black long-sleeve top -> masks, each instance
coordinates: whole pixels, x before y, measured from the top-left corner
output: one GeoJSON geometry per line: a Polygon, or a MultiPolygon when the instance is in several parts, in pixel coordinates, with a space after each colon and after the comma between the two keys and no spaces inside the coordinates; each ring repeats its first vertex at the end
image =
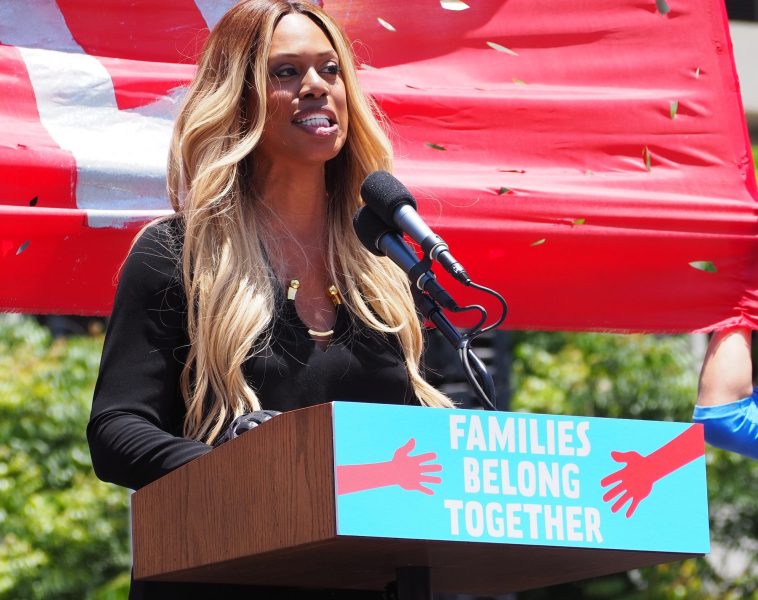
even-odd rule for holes
{"type": "MultiPolygon", "coordinates": [[[[150,226],[136,242],[123,267],[106,336],[87,435],[95,471],[100,478],[136,490],[185,463],[213,450],[207,444],[181,437],[186,408],[179,389],[179,377],[187,357],[186,300],[181,279],[182,220],[178,217],[150,226]]],[[[324,351],[314,344],[292,303],[280,295],[272,328],[272,344],[265,353],[250,357],[243,365],[244,375],[258,395],[264,408],[284,411],[335,400],[417,404],[397,339],[361,327],[340,304],[332,340],[324,351]]],[[[206,587],[193,584],[192,590],[179,584],[133,584],[131,597],[189,597],[206,587]]],[[[202,597],[213,597],[223,589],[227,598],[231,588],[215,586],[204,591],[202,597]]],[[[276,597],[270,589],[257,597],[276,597]]],[[[249,597],[250,589],[239,597],[249,597]]],[[[290,592],[281,597],[295,597],[290,592]]]]}

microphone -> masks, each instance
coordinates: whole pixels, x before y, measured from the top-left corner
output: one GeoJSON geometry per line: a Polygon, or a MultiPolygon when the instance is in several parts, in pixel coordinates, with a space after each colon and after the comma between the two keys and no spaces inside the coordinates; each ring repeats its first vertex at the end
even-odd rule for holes
{"type": "Polygon", "coordinates": [[[471,284],[471,278],[461,264],[452,256],[447,245],[442,238],[433,232],[416,211],[416,201],[406,187],[392,175],[385,171],[375,171],[366,177],[361,187],[361,195],[364,201],[386,225],[399,229],[420,245],[425,255],[432,260],[436,260],[457,280],[466,285],[471,284]]]}
{"type": "Polygon", "coordinates": [[[360,241],[369,251],[378,256],[387,256],[407,274],[413,284],[421,291],[425,291],[441,305],[450,310],[455,310],[459,308],[457,304],[449,294],[437,281],[434,275],[418,258],[415,253],[402,239],[397,231],[383,222],[369,207],[364,206],[357,211],[353,219],[354,229],[360,241]]]}

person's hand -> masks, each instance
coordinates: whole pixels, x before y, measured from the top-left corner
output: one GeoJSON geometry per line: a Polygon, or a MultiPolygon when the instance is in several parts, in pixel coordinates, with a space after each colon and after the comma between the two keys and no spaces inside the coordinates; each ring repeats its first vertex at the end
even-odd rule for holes
{"type": "Polygon", "coordinates": [[[222,444],[241,435],[243,433],[258,426],[260,424],[282,413],[271,410],[261,410],[244,414],[234,419],[225,432],[218,438],[214,441],[213,446],[217,447],[222,444]]]}
{"type": "Polygon", "coordinates": [[[390,463],[393,476],[397,485],[406,490],[416,490],[431,496],[435,492],[423,484],[439,484],[442,480],[440,476],[427,475],[427,473],[440,472],[442,468],[441,464],[422,464],[436,459],[436,453],[430,452],[411,457],[410,452],[415,448],[415,439],[411,438],[406,444],[396,450],[390,463]]]}
{"type": "Polygon", "coordinates": [[[612,451],[611,456],[617,463],[625,462],[626,466],[602,479],[601,486],[606,487],[618,483],[603,495],[603,501],[608,502],[614,498],[620,496],[612,506],[611,511],[616,513],[631,499],[631,503],[626,513],[627,518],[632,516],[640,502],[648,496],[656,479],[655,470],[646,465],[647,458],[634,451],[622,452],[612,451]]]}

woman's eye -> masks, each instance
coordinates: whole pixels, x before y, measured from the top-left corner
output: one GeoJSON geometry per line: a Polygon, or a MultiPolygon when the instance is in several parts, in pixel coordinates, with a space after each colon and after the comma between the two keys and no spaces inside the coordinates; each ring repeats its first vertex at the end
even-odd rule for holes
{"type": "Polygon", "coordinates": [[[274,72],[274,76],[278,78],[283,78],[290,77],[296,75],[296,70],[292,67],[284,67],[279,69],[274,72]]]}
{"type": "MultiPolygon", "coordinates": [[[[272,74],[275,78],[282,79],[298,76],[298,70],[293,66],[285,66],[274,70],[272,74]]],[[[335,63],[329,63],[320,70],[322,75],[327,75],[331,77],[339,75],[340,71],[339,65],[335,63]]]]}

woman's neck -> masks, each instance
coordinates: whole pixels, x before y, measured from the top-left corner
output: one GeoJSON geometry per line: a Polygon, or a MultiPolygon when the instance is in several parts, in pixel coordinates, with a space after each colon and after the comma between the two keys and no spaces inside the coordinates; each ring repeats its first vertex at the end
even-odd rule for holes
{"type": "Polygon", "coordinates": [[[327,240],[326,230],[328,201],[323,164],[313,168],[305,165],[290,169],[268,168],[258,184],[262,202],[266,209],[262,215],[265,221],[264,229],[270,260],[280,279],[284,281],[295,278],[304,283],[310,279],[318,280],[320,288],[326,280],[325,259],[327,240]]]}
{"type": "Polygon", "coordinates": [[[285,233],[299,243],[310,245],[323,237],[326,220],[327,196],[323,164],[312,167],[304,166],[296,170],[269,168],[259,187],[263,202],[272,214],[271,225],[274,229],[273,233],[285,233]]]}

